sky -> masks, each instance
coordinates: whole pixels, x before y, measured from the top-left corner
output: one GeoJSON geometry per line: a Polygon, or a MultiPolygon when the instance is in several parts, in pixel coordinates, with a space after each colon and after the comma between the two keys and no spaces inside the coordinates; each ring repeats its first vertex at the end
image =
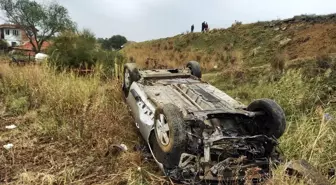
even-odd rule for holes
{"type": "MultiPolygon", "coordinates": [[[[193,23],[195,26],[195,31],[200,31],[202,22],[206,21],[210,28],[224,28],[228,27],[236,20],[245,23],[260,21],[288,18],[302,14],[323,14],[336,13],[336,0],[55,0],[67,8],[71,17],[77,24],[79,28],[86,28],[91,30],[98,37],[108,38],[114,35],[118,34],[126,36],[128,40],[137,41],[142,41],[173,36],[188,31],[193,23]]],[[[50,0],[40,0],[38,1],[45,2],[50,0]]]]}

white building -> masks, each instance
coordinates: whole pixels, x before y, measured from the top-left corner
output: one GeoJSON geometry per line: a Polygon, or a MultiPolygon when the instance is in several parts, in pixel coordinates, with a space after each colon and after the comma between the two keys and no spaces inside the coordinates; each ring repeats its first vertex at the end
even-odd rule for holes
{"type": "Polygon", "coordinates": [[[13,47],[21,45],[28,41],[28,39],[26,35],[25,34],[24,30],[21,29],[20,26],[11,24],[3,24],[1,25],[0,26],[0,35],[1,39],[6,41],[7,42],[9,46],[13,47]]]}

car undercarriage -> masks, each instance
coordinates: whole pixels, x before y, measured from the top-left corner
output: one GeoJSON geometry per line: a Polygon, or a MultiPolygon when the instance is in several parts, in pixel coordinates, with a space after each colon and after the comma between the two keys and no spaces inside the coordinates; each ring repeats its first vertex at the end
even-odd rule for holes
{"type": "Polygon", "coordinates": [[[243,184],[247,182],[257,184],[270,177],[272,169],[282,162],[282,156],[278,148],[278,139],[284,134],[286,127],[285,114],[281,107],[274,101],[269,99],[259,99],[246,106],[215,87],[201,80],[200,66],[197,62],[193,61],[188,63],[186,68],[180,69],[161,70],[157,69],[139,71],[134,63],[125,64],[123,88],[124,93],[137,127],[147,143],[156,162],[165,174],[173,180],[187,184],[217,184],[221,182],[228,184],[243,184]]]}
{"type": "MultiPolygon", "coordinates": [[[[186,137],[183,150],[177,166],[172,168],[166,168],[165,171],[168,176],[175,180],[193,184],[197,182],[219,182],[217,181],[243,183],[247,180],[255,182],[260,182],[269,177],[272,166],[280,163],[280,154],[277,149],[278,143],[275,138],[264,135],[252,135],[246,130],[246,126],[255,124],[253,118],[241,114],[219,113],[212,113],[210,110],[205,112],[191,112],[189,116],[184,120],[186,137]],[[204,120],[198,119],[206,115],[204,120]],[[250,170],[253,174],[245,173],[250,170]]],[[[165,159],[160,157],[163,154],[155,153],[157,146],[152,146],[154,153],[158,161],[164,163],[165,159]]],[[[155,143],[155,139],[154,139],[152,143],[155,143]]]]}

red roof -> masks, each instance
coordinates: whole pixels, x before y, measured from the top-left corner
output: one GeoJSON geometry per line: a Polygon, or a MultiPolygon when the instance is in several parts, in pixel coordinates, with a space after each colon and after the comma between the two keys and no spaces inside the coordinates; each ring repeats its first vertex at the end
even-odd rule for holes
{"type": "MultiPolygon", "coordinates": [[[[35,53],[33,51],[33,47],[32,45],[29,41],[27,42],[22,45],[21,45],[13,48],[15,49],[27,51],[26,54],[29,55],[34,55],[35,53]]],[[[41,51],[43,51],[47,49],[51,44],[50,42],[46,41],[44,42],[43,43],[41,49],[41,51]]],[[[35,46],[37,45],[35,40],[34,42],[33,40],[33,42],[35,46]]]]}
{"type": "MultiPolygon", "coordinates": [[[[31,43],[29,42],[27,42],[22,45],[17,47],[17,48],[27,50],[33,50],[33,47],[31,43]]],[[[43,50],[47,49],[50,45],[51,44],[47,41],[46,41],[44,42],[43,43],[41,49],[42,50],[43,50]]],[[[34,42],[33,40],[33,42],[35,46],[37,45],[35,40],[34,42]]]]}

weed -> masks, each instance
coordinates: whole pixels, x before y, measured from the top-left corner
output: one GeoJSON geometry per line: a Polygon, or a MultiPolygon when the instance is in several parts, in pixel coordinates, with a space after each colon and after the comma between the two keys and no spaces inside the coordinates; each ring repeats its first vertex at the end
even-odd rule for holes
{"type": "Polygon", "coordinates": [[[8,107],[8,112],[13,115],[19,115],[23,114],[27,112],[29,107],[28,97],[22,97],[16,98],[15,96],[13,97],[8,97],[10,98],[5,101],[9,104],[8,107]]]}
{"type": "Polygon", "coordinates": [[[271,66],[271,67],[274,71],[278,71],[283,72],[285,68],[285,64],[287,59],[286,60],[286,55],[283,53],[276,53],[272,58],[270,62],[271,66]]]}
{"type": "Polygon", "coordinates": [[[316,61],[317,67],[323,69],[327,69],[331,67],[331,62],[332,60],[330,56],[329,58],[329,55],[325,53],[322,53],[316,56],[316,61]]]}
{"type": "Polygon", "coordinates": [[[160,177],[156,175],[149,176],[143,175],[141,182],[136,175],[129,179],[128,172],[136,172],[137,166],[142,166],[148,173],[153,174],[151,165],[144,164],[138,152],[129,151],[118,156],[103,157],[111,144],[125,143],[129,148],[140,141],[123,100],[119,82],[114,80],[101,81],[98,73],[85,77],[79,77],[72,73],[57,73],[53,67],[44,66],[10,67],[6,64],[0,64],[0,72],[3,78],[0,82],[1,102],[8,107],[6,113],[7,117],[3,120],[1,112],[0,126],[15,123],[20,129],[12,132],[0,132],[0,143],[9,142],[13,143],[15,147],[11,154],[7,152],[0,155],[1,163],[3,168],[0,168],[0,181],[10,184],[78,184],[100,182],[108,182],[114,184],[124,181],[128,182],[152,184],[152,181],[160,182],[160,177]]]}

